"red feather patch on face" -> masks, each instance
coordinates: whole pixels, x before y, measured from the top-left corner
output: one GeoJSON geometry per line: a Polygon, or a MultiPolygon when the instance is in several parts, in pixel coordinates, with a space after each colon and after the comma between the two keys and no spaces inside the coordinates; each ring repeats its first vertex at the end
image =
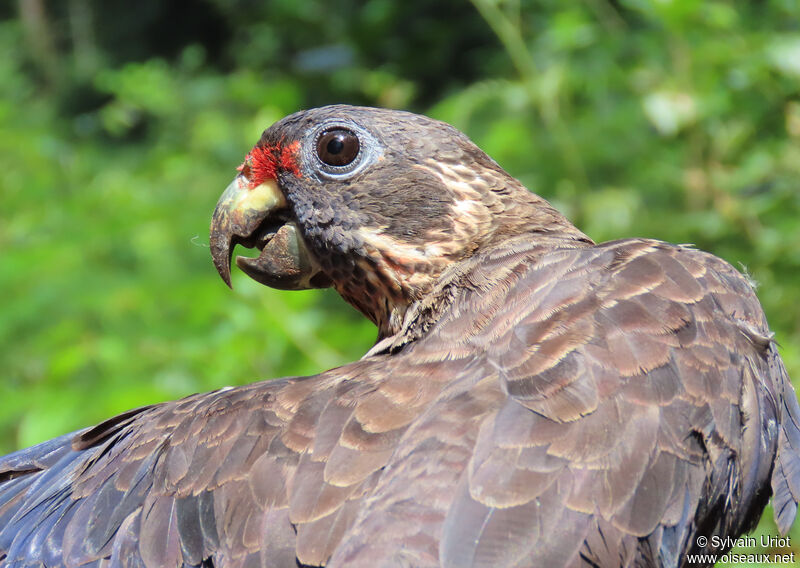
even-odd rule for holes
{"type": "Polygon", "coordinates": [[[280,144],[272,145],[255,146],[246,156],[244,162],[237,168],[249,181],[249,188],[255,188],[267,179],[277,179],[278,172],[287,171],[299,177],[300,173],[296,158],[300,143],[296,141],[284,146],[280,144]]]}

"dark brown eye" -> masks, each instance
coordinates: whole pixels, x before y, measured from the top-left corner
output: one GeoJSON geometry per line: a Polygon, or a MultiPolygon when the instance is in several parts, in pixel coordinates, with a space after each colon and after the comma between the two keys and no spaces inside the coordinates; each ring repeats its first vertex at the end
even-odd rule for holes
{"type": "Polygon", "coordinates": [[[358,138],[353,132],[343,129],[335,129],[324,132],[319,138],[317,142],[317,153],[321,161],[332,166],[345,166],[353,162],[359,153],[360,146],[358,138]]]}

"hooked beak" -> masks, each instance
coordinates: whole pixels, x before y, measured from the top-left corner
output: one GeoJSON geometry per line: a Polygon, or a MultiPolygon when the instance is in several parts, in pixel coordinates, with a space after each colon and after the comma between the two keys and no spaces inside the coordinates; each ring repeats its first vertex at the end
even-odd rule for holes
{"type": "Polygon", "coordinates": [[[227,285],[231,287],[230,263],[235,245],[240,244],[248,248],[258,248],[261,252],[257,258],[237,257],[236,265],[252,278],[261,283],[274,288],[292,290],[329,287],[331,283],[307,248],[295,222],[291,219],[286,200],[279,189],[275,180],[269,179],[252,189],[246,176],[239,175],[228,186],[217,203],[212,219],[210,230],[210,245],[213,262],[218,272],[227,285]]]}

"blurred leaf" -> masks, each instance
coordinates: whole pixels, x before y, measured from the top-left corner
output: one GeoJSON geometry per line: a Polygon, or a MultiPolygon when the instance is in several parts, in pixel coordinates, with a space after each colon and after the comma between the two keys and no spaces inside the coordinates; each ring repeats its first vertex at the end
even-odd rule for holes
{"type": "Polygon", "coordinates": [[[672,136],[686,126],[694,122],[697,114],[696,104],[692,96],[686,93],[661,91],[652,93],[646,96],[643,102],[646,115],[661,135],[672,136]]]}

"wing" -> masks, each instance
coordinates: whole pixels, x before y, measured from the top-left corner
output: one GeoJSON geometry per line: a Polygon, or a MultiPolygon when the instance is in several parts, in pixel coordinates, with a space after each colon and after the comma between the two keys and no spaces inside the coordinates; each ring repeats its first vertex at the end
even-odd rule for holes
{"type": "Polygon", "coordinates": [[[407,427],[439,392],[435,387],[452,378],[450,369],[422,361],[395,367],[390,358],[378,356],[314,377],[266,382],[202,395],[133,411],[92,428],[7,456],[0,464],[0,565],[21,566],[101,565],[158,567],[211,565],[222,566],[296,566],[295,556],[304,564],[321,565],[332,553],[407,427]],[[424,375],[428,387],[417,387],[424,375]]]}
{"type": "Polygon", "coordinates": [[[442,530],[440,550],[442,566],[553,566],[586,563],[593,566],[681,565],[699,535],[735,536],[753,527],[770,495],[770,475],[776,495],[776,516],[782,531],[792,524],[799,495],[798,404],[751,286],[737,271],[716,257],[689,248],[642,240],[609,243],[588,249],[555,251],[530,268],[502,258],[484,264],[471,276],[477,289],[494,279],[522,273],[518,282],[474,297],[465,311],[478,310],[485,318],[458,332],[488,352],[509,398],[482,422],[466,473],[461,478],[442,530]]]}

